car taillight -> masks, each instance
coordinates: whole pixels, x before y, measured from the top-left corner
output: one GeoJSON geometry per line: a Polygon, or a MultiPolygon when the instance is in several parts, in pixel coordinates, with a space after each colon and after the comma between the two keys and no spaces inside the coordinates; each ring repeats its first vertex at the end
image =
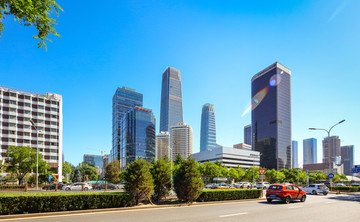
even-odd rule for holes
{"type": "Polygon", "coordinates": [[[321,189],[319,186],[317,189],[321,189]]]}

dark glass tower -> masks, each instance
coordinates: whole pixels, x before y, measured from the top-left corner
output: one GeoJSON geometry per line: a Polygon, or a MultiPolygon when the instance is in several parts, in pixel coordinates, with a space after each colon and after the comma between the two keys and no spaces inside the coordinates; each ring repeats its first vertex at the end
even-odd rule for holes
{"type": "Polygon", "coordinates": [[[180,71],[171,67],[169,67],[163,72],[162,81],[161,103],[160,124],[160,131],[170,131],[170,126],[176,126],[178,122],[183,122],[182,96],[181,79],[180,71]]]}
{"type": "Polygon", "coordinates": [[[136,90],[125,87],[117,88],[113,98],[112,125],[113,129],[112,130],[112,149],[110,153],[111,155],[110,160],[120,160],[120,131],[121,121],[128,111],[132,109],[137,106],[143,106],[143,94],[138,93],[134,91],[136,90]]]}
{"type": "Polygon", "coordinates": [[[252,139],[251,124],[250,124],[244,127],[244,143],[250,145],[252,145],[252,139]]]}
{"type": "Polygon", "coordinates": [[[200,147],[200,151],[203,151],[212,149],[216,148],[216,125],[215,118],[214,105],[212,104],[206,103],[208,104],[203,105],[202,109],[201,124],[201,130],[200,147]]]}
{"type": "Polygon", "coordinates": [[[141,107],[135,107],[128,112],[123,118],[121,125],[120,136],[120,158],[121,170],[124,170],[128,164],[140,157],[150,162],[155,158],[155,119],[154,115],[151,110],[141,107]]]}
{"type": "Polygon", "coordinates": [[[261,152],[260,165],[268,169],[287,169],[291,168],[291,71],[282,65],[276,62],[255,75],[252,77],[252,122],[253,150],[261,152]]]}
{"type": "Polygon", "coordinates": [[[352,175],[351,170],[354,165],[354,145],[350,145],[346,146],[341,146],[341,163],[344,164],[344,174],[347,175],[352,175]]]}

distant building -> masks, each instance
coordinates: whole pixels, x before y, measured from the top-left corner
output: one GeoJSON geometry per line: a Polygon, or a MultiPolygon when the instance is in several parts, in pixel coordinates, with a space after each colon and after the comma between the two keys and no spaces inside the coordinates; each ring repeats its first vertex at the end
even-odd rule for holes
{"type": "Polygon", "coordinates": [[[252,150],[252,149],[251,145],[244,143],[239,143],[241,144],[237,144],[233,145],[233,148],[239,149],[252,150]]]}
{"type": "MultiPolygon", "coordinates": [[[[329,173],[329,164],[327,163],[318,163],[314,164],[304,164],[303,166],[303,170],[306,171],[312,172],[319,171],[324,171],[326,175],[327,174],[329,173]]],[[[332,171],[335,175],[336,173],[340,174],[343,174],[344,172],[344,166],[343,164],[339,165],[333,164],[332,162],[331,167],[332,171]]]]}
{"type": "Polygon", "coordinates": [[[230,167],[238,167],[238,166],[242,168],[247,169],[254,166],[259,168],[260,164],[260,157],[259,159],[260,154],[259,152],[245,149],[239,149],[228,147],[221,147],[210,150],[207,150],[200,152],[192,154],[192,158],[201,163],[208,162],[206,161],[214,162],[219,161],[223,166],[230,167]]]}
{"type": "Polygon", "coordinates": [[[109,155],[107,154],[106,153],[103,157],[103,169],[107,168],[106,167],[109,163],[109,155]]]}
{"type": "Polygon", "coordinates": [[[247,125],[244,128],[244,143],[247,144],[252,145],[252,137],[251,124],[247,125]]]}
{"type": "Polygon", "coordinates": [[[193,132],[191,126],[187,125],[183,122],[179,122],[176,126],[172,126],[171,128],[170,135],[170,145],[172,153],[172,160],[174,161],[178,155],[185,159],[193,153],[193,132]]]}
{"type": "Polygon", "coordinates": [[[341,146],[341,163],[344,164],[344,174],[347,175],[352,175],[351,170],[354,165],[354,145],[350,145],[346,146],[341,146]]]}
{"type": "Polygon", "coordinates": [[[216,125],[215,118],[214,105],[212,104],[206,103],[208,104],[203,105],[202,110],[201,120],[200,145],[200,151],[217,148],[216,147],[216,125]]]}
{"type": "Polygon", "coordinates": [[[299,168],[298,163],[298,141],[293,140],[292,143],[292,168],[297,169],[295,168],[299,168]]]}
{"type": "Polygon", "coordinates": [[[171,67],[165,69],[162,75],[162,84],[161,99],[160,128],[160,132],[165,131],[169,132],[172,126],[176,126],[178,122],[183,122],[182,94],[181,80],[181,76],[180,71],[171,67]]]}
{"type": "Polygon", "coordinates": [[[340,140],[338,136],[330,136],[332,137],[327,137],[323,139],[323,163],[328,163],[329,165],[329,146],[330,148],[330,161],[331,163],[335,162],[336,164],[340,164],[341,158],[340,140]]]}
{"type": "Polygon", "coordinates": [[[83,163],[85,163],[98,169],[98,172],[101,174],[103,172],[104,166],[103,157],[102,155],[98,155],[84,154],[83,159],[83,163]]]}
{"type": "Polygon", "coordinates": [[[252,121],[251,126],[253,138],[252,144],[254,150],[261,153],[260,161],[262,167],[269,169],[274,169],[278,170],[291,168],[291,71],[280,63],[276,62],[253,76],[251,83],[252,109],[252,121]]]}
{"type": "Polygon", "coordinates": [[[170,153],[170,134],[167,132],[160,132],[160,133],[156,135],[156,160],[157,160],[166,156],[170,159],[171,158],[170,153]]]}
{"type": "Polygon", "coordinates": [[[304,139],[303,142],[303,164],[313,164],[317,163],[317,139],[313,138],[308,138],[310,139],[304,139]]]}

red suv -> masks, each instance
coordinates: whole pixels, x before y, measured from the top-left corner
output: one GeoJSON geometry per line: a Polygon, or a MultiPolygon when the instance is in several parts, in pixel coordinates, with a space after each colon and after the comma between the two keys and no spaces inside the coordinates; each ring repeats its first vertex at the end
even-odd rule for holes
{"type": "Polygon", "coordinates": [[[305,202],[306,198],[306,192],[302,190],[298,186],[291,184],[287,185],[279,184],[272,184],[268,189],[266,193],[266,197],[268,202],[270,202],[274,199],[282,200],[284,203],[288,204],[292,200],[300,200],[301,202],[305,202]]]}

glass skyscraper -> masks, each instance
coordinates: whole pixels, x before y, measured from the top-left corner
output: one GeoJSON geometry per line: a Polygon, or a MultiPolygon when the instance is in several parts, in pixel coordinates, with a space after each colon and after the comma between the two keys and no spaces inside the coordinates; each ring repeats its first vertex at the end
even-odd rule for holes
{"type": "Polygon", "coordinates": [[[212,149],[216,148],[216,125],[215,118],[214,105],[208,103],[203,105],[202,109],[201,122],[201,128],[200,147],[200,151],[203,151],[212,149]]]}
{"type": "Polygon", "coordinates": [[[134,91],[136,90],[125,87],[117,88],[117,89],[113,97],[112,108],[113,108],[112,115],[112,148],[109,159],[112,161],[115,160],[120,160],[120,135],[121,121],[128,111],[132,109],[137,106],[143,106],[143,94],[138,93],[134,91]]]}
{"type": "Polygon", "coordinates": [[[128,164],[140,157],[150,162],[155,158],[155,119],[154,115],[150,109],[143,108],[137,106],[126,113],[121,122],[120,139],[120,158],[121,170],[124,170],[128,164]]]}
{"type": "Polygon", "coordinates": [[[354,145],[350,145],[346,146],[341,146],[341,163],[344,164],[344,174],[347,175],[352,175],[351,170],[354,165],[354,145]]]}
{"type": "Polygon", "coordinates": [[[292,143],[292,168],[297,169],[295,168],[299,168],[298,163],[298,141],[293,140],[292,143]]]}
{"type": "Polygon", "coordinates": [[[253,150],[259,151],[261,155],[260,160],[260,165],[268,169],[287,169],[291,168],[291,71],[287,68],[277,62],[253,76],[252,81],[252,120],[253,150]]]}
{"type": "Polygon", "coordinates": [[[251,128],[251,124],[247,125],[244,128],[244,143],[250,145],[252,145],[252,135],[251,128]]]}
{"type": "Polygon", "coordinates": [[[313,138],[308,138],[310,139],[304,139],[303,142],[303,164],[313,164],[317,163],[317,139],[313,138]]]}
{"type": "Polygon", "coordinates": [[[163,73],[162,78],[161,106],[160,121],[160,131],[170,131],[170,126],[176,126],[178,122],[183,122],[182,96],[181,79],[180,71],[171,67],[167,67],[163,73]]]}

